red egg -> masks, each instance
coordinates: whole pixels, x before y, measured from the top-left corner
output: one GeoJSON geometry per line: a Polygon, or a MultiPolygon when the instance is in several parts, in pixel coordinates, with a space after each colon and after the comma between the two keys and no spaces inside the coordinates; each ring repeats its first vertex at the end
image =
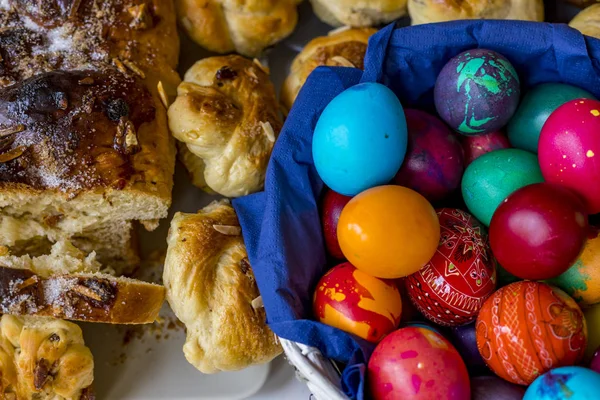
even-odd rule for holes
{"type": "Polygon", "coordinates": [[[495,261],[489,249],[489,243],[486,231],[482,224],[469,214],[458,209],[445,208],[437,210],[441,230],[441,238],[436,252],[430,261],[419,271],[407,277],[405,283],[408,294],[413,303],[425,317],[441,326],[458,326],[474,321],[483,303],[493,292],[496,286],[496,274],[495,261]]]}
{"type": "Polygon", "coordinates": [[[554,368],[575,365],[583,359],[587,342],[587,333],[586,322],[582,312],[574,300],[559,289],[538,282],[520,281],[501,288],[486,301],[479,314],[476,325],[477,344],[479,351],[487,365],[500,377],[510,382],[522,385],[529,385],[540,375],[554,368]]]}
{"type": "Polygon", "coordinates": [[[430,329],[419,327],[407,327],[396,331],[387,336],[375,349],[369,361],[368,368],[368,382],[372,398],[376,400],[419,400],[432,399],[461,400],[470,399],[470,383],[467,369],[457,350],[442,336],[430,329]]]}
{"type": "Polygon", "coordinates": [[[492,151],[502,149],[506,149],[511,147],[507,136],[502,132],[498,131],[483,135],[471,136],[462,136],[461,141],[464,153],[464,165],[467,166],[476,159],[481,156],[492,151]]]}
{"type": "Polygon", "coordinates": [[[527,186],[518,190],[508,197],[498,208],[494,214],[490,226],[490,240],[492,251],[499,263],[511,274],[523,279],[540,280],[553,278],[565,272],[576,260],[585,245],[589,227],[583,202],[569,189],[549,183],[541,183],[527,186]]]}
{"type": "Polygon", "coordinates": [[[332,190],[327,190],[323,198],[321,206],[321,220],[323,228],[325,244],[328,252],[334,258],[342,260],[345,258],[340,248],[338,240],[337,231],[338,222],[343,208],[352,198],[352,197],[342,195],[332,190]]]}
{"type": "Polygon", "coordinates": [[[376,278],[358,270],[349,263],[343,263],[333,268],[325,274],[319,282],[315,291],[313,305],[314,313],[318,321],[356,335],[371,342],[379,342],[383,337],[397,328],[401,320],[402,308],[402,302],[400,292],[396,281],[376,278]]]}
{"type": "Polygon", "coordinates": [[[402,166],[394,179],[394,183],[413,189],[422,195],[430,201],[437,201],[444,198],[456,190],[460,185],[464,170],[462,149],[457,136],[438,118],[419,110],[407,109],[405,113],[408,127],[408,149],[402,166]]]}
{"type": "Polygon", "coordinates": [[[600,156],[600,101],[588,99],[580,99],[567,102],[554,111],[543,126],[538,145],[539,164],[544,178],[547,182],[555,183],[572,189],[584,199],[589,214],[595,214],[600,212],[600,164],[598,160],[600,156]]]}

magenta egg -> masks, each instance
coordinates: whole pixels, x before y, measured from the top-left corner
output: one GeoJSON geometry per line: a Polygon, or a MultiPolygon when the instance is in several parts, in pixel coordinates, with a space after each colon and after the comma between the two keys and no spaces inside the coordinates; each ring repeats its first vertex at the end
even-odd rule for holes
{"type": "Polygon", "coordinates": [[[473,136],[464,136],[461,138],[464,154],[464,164],[466,168],[472,161],[485,154],[500,149],[506,149],[511,147],[507,137],[503,132],[497,131],[488,134],[473,136]]]}
{"type": "Polygon", "coordinates": [[[462,147],[456,135],[438,118],[419,110],[407,109],[405,113],[408,127],[408,149],[402,166],[394,179],[394,183],[410,188],[420,193],[430,201],[441,200],[454,191],[460,186],[462,176],[464,171],[462,147]]]}
{"type": "Polygon", "coordinates": [[[389,334],[375,349],[369,361],[368,368],[368,382],[372,398],[376,400],[435,399],[460,400],[470,399],[470,382],[466,366],[456,349],[441,335],[430,329],[419,327],[406,327],[389,334]]]}
{"type": "Polygon", "coordinates": [[[579,99],[570,101],[561,106],[552,113],[542,128],[538,146],[539,163],[545,181],[555,183],[570,188],[580,195],[584,200],[589,214],[595,214],[600,212],[600,164],[598,160],[600,156],[600,101],[588,99],[579,99]]]}
{"type": "Polygon", "coordinates": [[[522,187],[503,201],[494,214],[490,226],[489,234],[492,251],[499,263],[510,273],[522,279],[538,280],[554,278],[567,270],[576,260],[585,245],[589,228],[584,204],[574,192],[567,188],[548,183],[541,183],[522,187]]]}
{"type": "Polygon", "coordinates": [[[321,206],[321,219],[325,243],[328,253],[334,258],[341,260],[345,259],[338,242],[337,231],[338,222],[342,211],[345,205],[350,201],[352,197],[342,195],[332,190],[328,189],[323,198],[321,206]]]}

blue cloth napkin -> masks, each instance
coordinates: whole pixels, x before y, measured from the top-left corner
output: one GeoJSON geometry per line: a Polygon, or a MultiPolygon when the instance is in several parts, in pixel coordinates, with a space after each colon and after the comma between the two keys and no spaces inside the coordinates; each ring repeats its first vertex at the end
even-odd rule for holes
{"type": "Polygon", "coordinates": [[[333,98],[344,90],[361,82],[378,82],[386,84],[395,92],[404,106],[433,111],[433,90],[437,75],[448,60],[459,53],[474,48],[487,48],[501,53],[512,62],[520,76],[523,91],[534,85],[546,82],[564,82],[585,88],[600,99],[600,41],[583,35],[565,25],[559,24],[488,20],[484,21],[460,21],[396,29],[392,24],[371,38],[365,60],[365,72],[350,68],[320,67],[312,73],[301,91],[277,141],[268,167],[264,191],[235,200],[233,204],[239,216],[249,257],[265,306],[270,327],[280,337],[319,348],[324,355],[347,365],[342,376],[342,387],[351,399],[367,399],[364,389],[366,362],[373,349],[372,344],[334,328],[312,321],[312,296],[317,282],[331,265],[327,265],[318,207],[323,185],[313,165],[311,147],[313,130],[322,111],[333,98]]]}

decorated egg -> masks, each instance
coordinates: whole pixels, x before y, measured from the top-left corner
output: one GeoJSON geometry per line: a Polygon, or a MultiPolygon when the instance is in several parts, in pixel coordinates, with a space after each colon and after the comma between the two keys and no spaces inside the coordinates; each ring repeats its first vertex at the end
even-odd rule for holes
{"type": "Polygon", "coordinates": [[[442,336],[429,329],[417,327],[407,327],[395,331],[382,340],[373,352],[368,364],[368,382],[373,400],[437,399],[458,400],[470,399],[470,385],[468,373],[464,363],[456,349],[442,336]]]}
{"type": "Polygon", "coordinates": [[[495,261],[489,250],[488,238],[484,227],[471,215],[458,209],[443,208],[437,211],[441,232],[440,242],[436,251],[425,267],[405,279],[406,290],[412,302],[426,318],[441,326],[452,326],[463,325],[474,321],[483,303],[493,292],[496,286],[496,278],[495,261]]]}
{"type": "Polygon", "coordinates": [[[443,336],[442,332],[440,331],[440,327],[435,327],[431,324],[425,322],[417,321],[415,322],[410,322],[403,326],[406,327],[418,327],[431,330],[434,332],[443,336]]]}
{"type": "Polygon", "coordinates": [[[535,183],[543,182],[543,178],[535,155],[519,149],[504,149],[488,153],[475,160],[466,168],[461,185],[463,197],[468,209],[479,221],[488,226],[497,207],[511,194],[519,188],[535,183]]]}
{"type": "Polygon", "coordinates": [[[380,278],[393,279],[407,276],[421,269],[431,258],[435,252],[440,238],[440,226],[435,210],[423,196],[412,190],[401,186],[388,185],[372,188],[356,196],[344,207],[338,223],[338,238],[343,254],[357,268],[367,273],[380,278]]]}
{"type": "Polygon", "coordinates": [[[594,370],[596,372],[600,373],[600,348],[598,348],[594,353],[591,360],[590,365],[590,369],[594,370]]]}
{"type": "Polygon", "coordinates": [[[583,251],[574,264],[565,272],[549,282],[559,287],[576,300],[580,306],[586,307],[600,302],[600,236],[597,228],[590,228],[588,238],[583,251]]]}
{"type": "Polygon", "coordinates": [[[598,399],[600,396],[600,374],[589,369],[577,366],[566,366],[546,372],[535,380],[527,390],[522,400],[585,400],[598,399]]]}
{"type": "Polygon", "coordinates": [[[497,208],[490,225],[490,240],[492,251],[498,261],[508,272],[522,279],[540,280],[554,278],[566,271],[577,259],[586,242],[588,233],[588,223],[583,202],[569,189],[549,183],[540,183],[523,187],[512,194],[497,208]]]}
{"type": "Polygon", "coordinates": [[[495,376],[479,376],[471,379],[471,388],[472,396],[471,400],[522,400],[525,390],[523,387],[510,383],[495,376]]]}
{"type": "Polygon", "coordinates": [[[397,328],[400,322],[402,310],[402,303],[400,293],[394,281],[387,281],[373,277],[355,268],[348,262],[337,266],[328,271],[318,283],[314,296],[313,307],[315,316],[318,321],[358,336],[371,342],[378,342],[387,334],[397,328]]]}
{"type": "Polygon", "coordinates": [[[449,338],[462,357],[470,371],[475,374],[480,373],[487,370],[485,363],[477,348],[475,323],[465,325],[451,328],[449,338]]]}
{"type": "Polygon", "coordinates": [[[390,182],[398,171],[403,161],[407,146],[407,133],[406,122],[402,106],[394,93],[385,86],[377,83],[362,83],[346,90],[333,99],[323,111],[316,125],[313,136],[312,151],[315,167],[322,180],[333,190],[344,195],[353,196],[369,188],[390,182]]]}
{"type": "Polygon", "coordinates": [[[564,186],[573,189],[585,200],[588,214],[595,214],[600,212],[600,186],[596,183],[600,181],[600,162],[595,158],[600,156],[600,102],[595,100],[572,100],[561,106],[551,114],[543,128],[540,136],[538,150],[540,167],[546,181],[564,186]]]}
{"type": "Polygon", "coordinates": [[[421,194],[430,201],[439,201],[453,192],[459,187],[464,170],[461,144],[455,134],[449,130],[445,124],[436,117],[422,111],[410,109],[405,111],[408,128],[408,149],[402,167],[395,177],[394,182],[399,185],[411,188],[421,194]]]}
{"type": "Polygon", "coordinates": [[[523,281],[511,284],[496,291],[484,304],[477,319],[476,331],[478,349],[487,365],[500,377],[510,382],[522,385],[528,385],[540,375],[554,368],[575,364],[582,360],[586,346],[586,324],[582,313],[575,301],[559,289],[540,282],[523,281]]]}
{"type": "Polygon", "coordinates": [[[464,153],[464,164],[466,168],[469,165],[476,159],[483,155],[495,150],[506,149],[511,147],[507,137],[501,131],[497,131],[486,134],[474,136],[463,136],[461,141],[464,153]]]}
{"type": "Polygon", "coordinates": [[[520,94],[520,85],[518,76],[512,64],[503,56],[496,52],[485,49],[474,49],[462,53],[453,58],[444,66],[437,79],[434,90],[434,97],[435,105],[439,115],[451,128],[464,135],[476,135],[498,131],[506,125],[516,110],[519,102],[520,94]]]}
{"type": "Polygon", "coordinates": [[[600,304],[597,304],[586,309],[584,309],[584,313],[588,328],[588,343],[585,354],[585,360],[590,361],[593,356],[595,352],[600,346],[600,304]]]}
{"type": "Polygon", "coordinates": [[[321,206],[321,220],[323,228],[324,238],[327,251],[333,257],[337,259],[344,259],[344,256],[339,246],[337,235],[337,227],[340,215],[344,206],[350,201],[351,197],[341,195],[331,190],[327,190],[323,198],[321,206]]]}
{"type": "Polygon", "coordinates": [[[593,95],[587,91],[575,86],[559,83],[546,83],[537,86],[528,91],[523,98],[516,112],[508,125],[507,129],[508,137],[513,147],[519,148],[534,153],[538,153],[538,143],[540,134],[543,126],[551,114],[560,106],[571,100],[584,98],[587,99],[594,99],[593,95]]]}

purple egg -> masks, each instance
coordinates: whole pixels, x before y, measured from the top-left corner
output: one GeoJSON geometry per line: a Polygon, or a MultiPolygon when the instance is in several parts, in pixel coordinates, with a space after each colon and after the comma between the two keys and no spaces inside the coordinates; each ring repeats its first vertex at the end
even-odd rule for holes
{"type": "Polygon", "coordinates": [[[600,373],[600,346],[596,351],[592,357],[590,364],[590,369],[594,370],[596,372],[600,373]]]}
{"type": "Polygon", "coordinates": [[[525,388],[508,382],[496,376],[480,376],[471,379],[471,400],[521,400],[525,393],[525,388]]]}
{"type": "Polygon", "coordinates": [[[470,136],[489,133],[499,130],[507,124],[517,109],[520,95],[520,84],[518,76],[512,64],[503,56],[493,51],[484,49],[474,49],[462,53],[452,59],[444,66],[437,79],[434,91],[434,99],[437,110],[440,116],[451,128],[464,135],[470,136]]]}
{"type": "Polygon", "coordinates": [[[469,369],[473,373],[480,373],[485,371],[489,371],[478,349],[476,341],[475,321],[473,323],[466,325],[455,327],[450,330],[450,339],[451,341],[459,352],[469,369]]]}
{"type": "Polygon", "coordinates": [[[462,145],[455,134],[438,118],[419,110],[407,109],[405,113],[408,127],[408,149],[402,166],[394,179],[394,183],[410,188],[420,193],[430,201],[442,200],[457,189],[460,185],[464,169],[462,145]]]}

